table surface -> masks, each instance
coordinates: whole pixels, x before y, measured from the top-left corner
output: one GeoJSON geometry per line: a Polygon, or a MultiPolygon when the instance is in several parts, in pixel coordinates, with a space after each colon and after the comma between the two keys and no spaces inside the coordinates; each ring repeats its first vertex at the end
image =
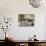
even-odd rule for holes
{"type": "MultiPolygon", "coordinates": [[[[34,43],[36,42],[41,43],[39,42],[43,43],[46,43],[46,40],[40,40],[36,41],[32,40],[9,40],[8,38],[8,41],[15,42],[23,42],[27,43],[28,42],[34,42],[34,43]]],[[[7,40],[0,40],[0,42],[5,41],[7,40]]]]}
{"type": "Polygon", "coordinates": [[[37,42],[41,43],[39,42],[43,43],[46,43],[46,40],[42,40],[36,41],[31,40],[33,41],[25,40],[10,40],[13,42],[26,42],[24,43],[31,42],[35,42],[33,43],[37,42]]]}

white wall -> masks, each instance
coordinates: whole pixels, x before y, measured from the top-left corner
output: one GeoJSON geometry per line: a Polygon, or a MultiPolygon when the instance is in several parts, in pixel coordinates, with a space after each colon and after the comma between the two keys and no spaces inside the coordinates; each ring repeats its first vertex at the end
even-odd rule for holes
{"type": "MultiPolygon", "coordinates": [[[[9,32],[10,34],[18,40],[18,39],[21,40],[26,40],[30,37],[31,37],[35,34],[36,34],[38,39],[41,40],[45,40],[45,33],[44,35],[45,31],[45,25],[44,27],[45,23],[45,20],[44,22],[46,13],[44,12],[46,12],[46,8],[43,8],[46,6],[39,8],[32,8],[30,5],[28,0],[0,0],[0,16],[3,16],[1,17],[5,16],[8,17],[6,16],[10,17],[13,17],[13,20],[11,30],[9,32]],[[35,26],[33,27],[20,27],[16,26],[18,25],[18,20],[17,22],[18,16],[16,15],[21,14],[31,14],[31,13],[35,14],[35,26]]],[[[0,39],[2,39],[2,35],[1,38],[0,39]]],[[[1,34],[1,33],[0,32],[0,34],[1,34]]]]}

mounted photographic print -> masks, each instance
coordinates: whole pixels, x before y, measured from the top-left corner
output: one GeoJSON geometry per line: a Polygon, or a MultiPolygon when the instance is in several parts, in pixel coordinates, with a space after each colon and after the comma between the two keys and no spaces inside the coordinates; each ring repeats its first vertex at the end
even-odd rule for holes
{"type": "Polygon", "coordinates": [[[34,26],[35,21],[35,17],[34,14],[19,14],[18,17],[18,26],[34,26]]]}

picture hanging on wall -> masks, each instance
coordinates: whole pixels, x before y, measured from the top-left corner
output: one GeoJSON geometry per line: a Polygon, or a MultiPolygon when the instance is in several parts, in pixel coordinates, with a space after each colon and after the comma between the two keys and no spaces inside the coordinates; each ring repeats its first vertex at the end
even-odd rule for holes
{"type": "Polygon", "coordinates": [[[35,18],[34,14],[19,14],[18,17],[18,26],[34,26],[35,24],[35,18]]]}

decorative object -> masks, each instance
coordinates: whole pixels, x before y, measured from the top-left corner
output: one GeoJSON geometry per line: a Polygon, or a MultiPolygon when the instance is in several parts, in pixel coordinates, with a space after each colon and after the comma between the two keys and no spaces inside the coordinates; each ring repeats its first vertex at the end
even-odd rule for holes
{"type": "Polygon", "coordinates": [[[18,25],[21,26],[34,26],[35,17],[34,14],[19,14],[18,17],[18,25]]]}
{"type": "Polygon", "coordinates": [[[29,41],[32,41],[32,38],[29,37],[29,41]]]}
{"type": "Polygon", "coordinates": [[[33,41],[40,41],[38,40],[37,40],[37,36],[35,34],[32,38],[35,40],[33,41]]]}
{"type": "MultiPolygon", "coordinates": [[[[2,27],[1,28],[5,34],[5,40],[6,38],[7,34],[6,36],[7,31],[11,30],[10,29],[11,24],[12,22],[12,18],[8,17],[4,17],[2,27]]],[[[1,23],[0,22],[0,24],[1,24],[1,23]]]]}
{"type": "Polygon", "coordinates": [[[29,0],[30,5],[34,8],[38,8],[39,7],[43,4],[43,0],[29,0]]]}

